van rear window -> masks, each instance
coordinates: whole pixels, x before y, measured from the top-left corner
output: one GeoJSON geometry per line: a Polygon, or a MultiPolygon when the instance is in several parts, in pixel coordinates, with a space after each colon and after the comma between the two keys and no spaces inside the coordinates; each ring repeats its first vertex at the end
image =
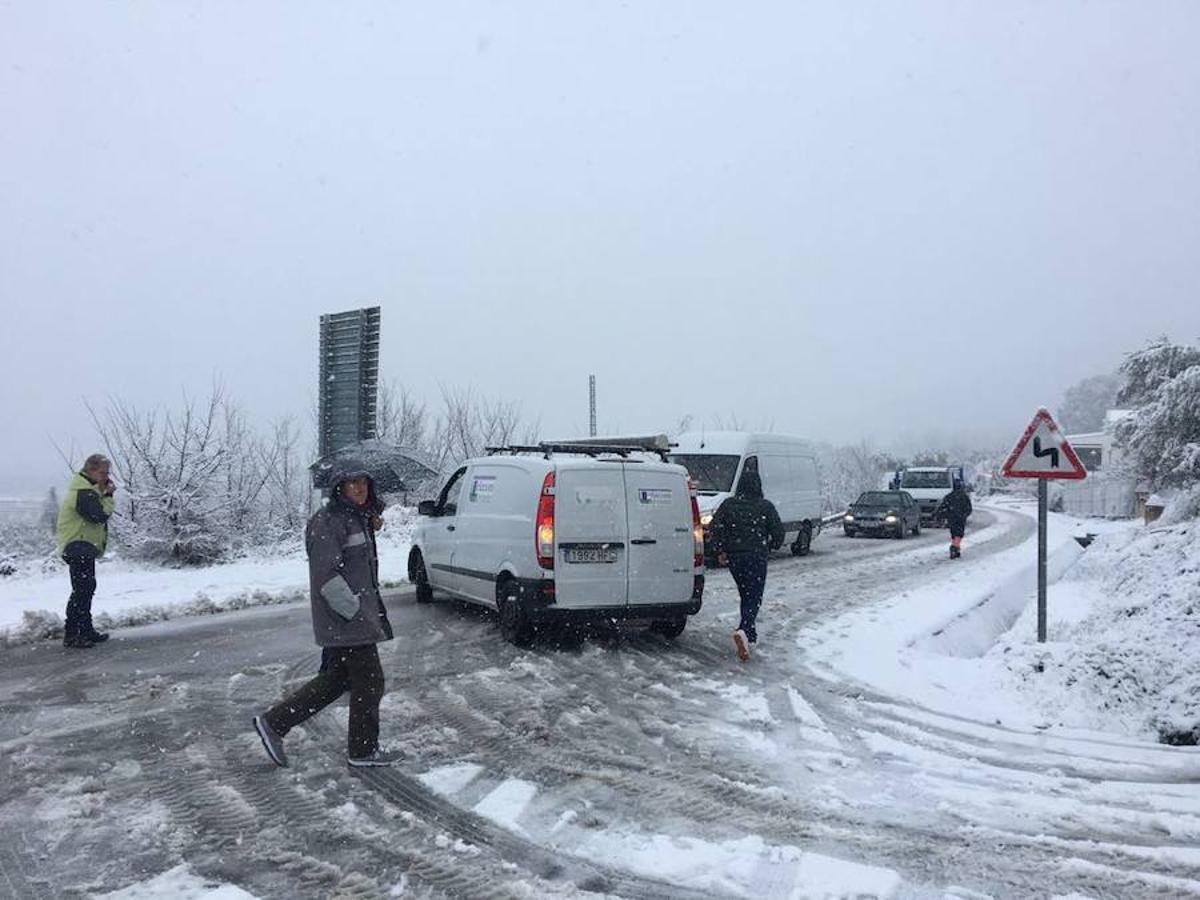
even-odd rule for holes
{"type": "Polygon", "coordinates": [[[671,461],[685,467],[700,492],[727,492],[732,490],[733,482],[740,460],[738,455],[699,454],[677,454],[670,457],[671,461]]]}

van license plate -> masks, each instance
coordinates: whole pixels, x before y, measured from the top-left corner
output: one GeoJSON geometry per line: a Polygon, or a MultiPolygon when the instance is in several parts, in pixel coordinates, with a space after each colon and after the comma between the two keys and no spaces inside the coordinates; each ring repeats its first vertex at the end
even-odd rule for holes
{"type": "Polygon", "coordinates": [[[607,564],[616,563],[618,556],[617,549],[612,547],[572,547],[564,549],[565,561],[572,564],[581,563],[600,563],[607,564]]]}

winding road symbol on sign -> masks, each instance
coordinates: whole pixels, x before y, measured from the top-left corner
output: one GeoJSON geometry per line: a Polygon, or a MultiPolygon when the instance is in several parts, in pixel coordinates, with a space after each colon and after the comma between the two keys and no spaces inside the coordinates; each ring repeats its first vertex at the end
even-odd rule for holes
{"type": "Polygon", "coordinates": [[[1043,449],[1040,435],[1033,438],[1033,455],[1039,459],[1050,455],[1051,459],[1051,469],[1058,469],[1060,452],[1057,447],[1052,447],[1043,449]]]}

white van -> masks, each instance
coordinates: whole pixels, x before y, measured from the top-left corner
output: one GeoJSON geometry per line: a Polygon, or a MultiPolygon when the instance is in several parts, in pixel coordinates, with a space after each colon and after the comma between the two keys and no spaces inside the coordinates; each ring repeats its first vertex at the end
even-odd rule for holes
{"type": "Polygon", "coordinates": [[[898,488],[909,493],[920,506],[922,524],[940,525],[937,519],[937,511],[941,502],[951,491],[956,481],[964,481],[964,470],[962,466],[928,466],[907,468],[899,471],[898,488]]]}
{"type": "Polygon", "coordinates": [[[796,556],[809,553],[812,539],[821,530],[822,508],[817,461],[810,444],[800,438],[781,435],[740,432],[689,432],[679,436],[673,444],[670,458],[687,469],[698,489],[702,528],[706,530],[720,504],[734,493],[744,471],[757,471],[762,480],[764,496],[774,504],[784,524],[791,550],[796,556]]]}
{"type": "Polygon", "coordinates": [[[535,447],[500,448],[487,457],[470,460],[451,476],[436,500],[422,502],[409,560],[409,576],[420,602],[428,602],[436,591],[498,610],[502,634],[513,643],[526,644],[540,624],[605,619],[648,619],[652,629],[669,637],[677,637],[701,606],[704,582],[703,543],[697,500],[685,469],[635,447],[542,444],[535,447]]]}

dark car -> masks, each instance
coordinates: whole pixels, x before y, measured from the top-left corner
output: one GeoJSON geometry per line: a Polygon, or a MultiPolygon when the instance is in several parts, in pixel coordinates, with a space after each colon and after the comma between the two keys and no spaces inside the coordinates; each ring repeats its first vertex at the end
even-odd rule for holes
{"type": "Polygon", "coordinates": [[[921,513],[919,505],[907,491],[869,491],[863,493],[850,507],[843,520],[844,531],[847,537],[854,537],[860,533],[881,534],[902,538],[908,533],[919,534],[921,529],[921,513]]]}

